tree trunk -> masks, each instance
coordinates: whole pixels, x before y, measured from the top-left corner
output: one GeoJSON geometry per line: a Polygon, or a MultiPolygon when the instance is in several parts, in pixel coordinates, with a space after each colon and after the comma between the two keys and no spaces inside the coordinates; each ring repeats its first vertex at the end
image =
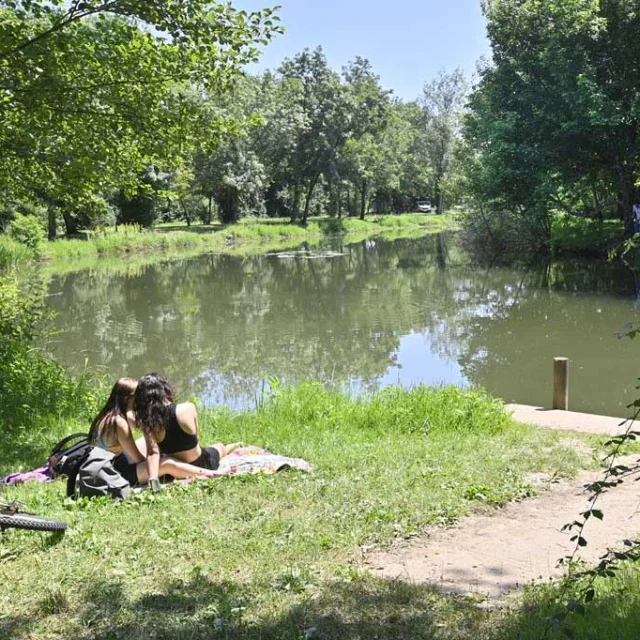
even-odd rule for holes
{"type": "Polygon", "coordinates": [[[56,211],[55,205],[50,203],[48,206],[48,213],[47,217],[48,223],[48,239],[51,241],[55,240],[57,236],[56,211]]]}
{"type": "Polygon", "coordinates": [[[439,182],[437,182],[435,188],[436,209],[436,213],[439,215],[443,213],[443,196],[440,187],[439,182]]]}
{"type": "Polygon", "coordinates": [[[299,216],[300,196],[300,181],[297,179],[294,185],[294,193],[293,204],[291,212],[291,223],[294,224],[297,220],[299,216]]]}
{"type": "Polygon", "coordinates": [[[311,199],[320,175],[316,175],[312,180],[306,195],[305,206],[303,216],[302,224],[306,226],[308,217],[311,199]]]}
{"type": "Polygon", "coordinates": [[[366,200],[367,187],[367,183],[366,179],[362,179],[361,192],[360,215],[360,221],[365,219],[367,199],[366,200]]]}
{"type": "Polygon", "coordinates": [[[635,233],[636,221],[636,217],[634,211],[634,205],[640,203],[636,202],[637,196],[634,184],[634,176],[632,170],[620,171],[620,197],[621,211],[624,227],[625,237],[630,237],[635,233]]]}
{"type": "Polygon", "coordinates": [[[337,190],[338,202],[337,215],[338,219],[342,219],[342,192],[341,187],[342,185],[340,180],[338,183],[337,190]]]}
{"type": "Polygon", "coordinates": [[[191,225],[191,217],[184,202],[184,199],[181,197],[179,200],[188,227],[192,226],[191,225]]]}
{"type": "Polygon", "coordinates": [[[77,234],[78,234],[79,228],[78,222],[69,212],[64,212],[63,216],[65,227],[65,233],[68,238],[77,234]]]}
{"type": "Polygon", "coordinates": [[[213,195],[211,194],[209,195],[208,204],[207,220],[206,223],[207,225],[211,225],[212,221],[212,207],[213,195]]]}

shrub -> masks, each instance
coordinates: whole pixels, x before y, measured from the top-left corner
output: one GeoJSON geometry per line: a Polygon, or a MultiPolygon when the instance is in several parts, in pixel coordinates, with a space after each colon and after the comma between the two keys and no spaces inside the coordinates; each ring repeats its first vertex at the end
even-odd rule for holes
{"type": "Polygon", "coordinates": [[[19,263],[32,259],[34,256],[34,252],[24,245],[7,236],[0,236],[0,271],[14,267],[19,263]]]}
{"type": "Polygon", "coordinates": [[[38,282],[31,282],[27,292],[21,289],[12,275],[0,276],[0,398],[0,423],[5,434],[14,431],[22,426],[45,422],[51,418],[78,417],[89,417],[94,410],[95,399],[85,380],[69,377],[64,368],[41,351],[34,349],[34,343],[43,339],[47,320],[51,315],[44,303],[44,286],[38,282]]]}
{"type": "Polygon", "coordinates": [[[36,256],[40,254],[41,247],[45,239],[45,232],[39,220],[34,216],[17,213],[9,226],[8,232],[10,237],[32,250],[36,256]]]}
{"type": "Polygon", "coordinates": [[[558,254],[597,255],[601,256],[607,255],[609,251],[621,242],[624,236],[624,230],[622,222],[618,220],[605,220],[589,219],[562,214],[554,216],[551,232],[551,241],[553,251],[558,254]]]}

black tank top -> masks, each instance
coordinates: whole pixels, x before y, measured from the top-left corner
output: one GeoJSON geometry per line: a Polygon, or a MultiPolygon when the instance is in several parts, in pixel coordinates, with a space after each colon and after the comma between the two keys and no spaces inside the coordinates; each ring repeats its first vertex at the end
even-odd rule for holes
{"type": "Polygon", "coordinates": [[[167,455],[173,454],[193,449],[198,445],[199,441],[197,435],[190,434],[184,431],[177,420],[175,404],[171,404],[169,408],[169,419],[165,429],[165,436],[162,442],[158,444],[161,453],[167,455]]]}

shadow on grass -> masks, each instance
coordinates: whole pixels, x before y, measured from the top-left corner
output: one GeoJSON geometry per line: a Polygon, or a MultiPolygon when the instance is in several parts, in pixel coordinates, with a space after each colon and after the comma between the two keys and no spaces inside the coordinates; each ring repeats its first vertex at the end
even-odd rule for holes
{"type": "MultiPolygon", "coordinates": [[[[585,613],[568,612],[567,605],[558,602],[558,586],[547,586],[526,597],[524,603],[518,610],[511,613],[502,614],[498,624],[492,624],[481,637],[485,640],[549,640],[573,638],[575,640],[635,640],[640,637],[640,592],[637,574],[634,579],[622,587],[609,585],[610,589],[607,593],[599,593],[587,607],[585,613]]],[[[570,600],[570,596],[566,596],[565,600],[570,600]]]]}
{"type": "Polygon", "coordinates": [[[4,432],[0,447],[0,476],[7,475],[21,469],[25,471],[38,468],[45,464],[52,449],[59,438],[48,439],[43,435],[38,433],[36,438],[9,430],[4,432]]]}
{"type": "Polygon", "coordinates": [[[199,575],[188,582],[179,581],[170,584],[166,589],[131,600],[126,599],[120,584],[101,582],[88,587],[79,610],[75,608],[55,610],[46,602],[38,606],[38,619],[23,616],[0,619],[0,637],[15,638],[37,637],[39,628],[56,629],[53,638],[92,638],[105,640],[154,638],[168,640],[187,638],[194,640],[214,638],[259,640],[304,638],[333,639],[343,638],[393,640],[426,639],[446,637],[472,637],[477,620],[485,615],[469,603],[443,598],[428,588],[381,580],[369,579],[327,584],[311,589],[296,584],[248,585],[227,581],[215,582],[199,575]],[[468,627],[470,634],[442,636],[441,616],[444,607],[458,630],[468,627]],[[268,614],[281,597],[286,597],[288,607],[285,614],[268,614]],[[66,617],[77,618],[66,630],[58,621],[66,617]],[[266,613],[260,617],[254,613],[258,607],[266,613]]]}
{"type": "Polygon", "coordinates": [[[427,587],[369,577],[330,583],[312,587],[295,581],[278,580],[271,584],[250,585],[228,581],[216,582],[197,574],[192,580],[171,582],[166,588],[130,599],[120,583],[96,582],[80,586],[81,604],[72,606],[63,591],[55,591],[42,597],[36,616],[0,617],[0,638],[34,638],[43,635],[55,638],[76,638],[108,640],[155,638],[161,640],[210,638],[260,640],[292,639],[415,640],[538,640],[571,637],[580,640],[636,640],[640,626],[640,599],[636,593],[612,593],[591,604],[586,615],[569,618],[569,634],[549,622],[558,612],[551,589],[519,608],[484,611],[467,599],[447,597],[427,587]]]}

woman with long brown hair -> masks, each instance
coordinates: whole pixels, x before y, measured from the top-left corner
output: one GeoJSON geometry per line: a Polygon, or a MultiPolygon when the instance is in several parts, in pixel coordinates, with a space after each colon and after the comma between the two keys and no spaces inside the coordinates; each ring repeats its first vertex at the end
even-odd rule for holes
{"type": "MultiPolygon", "coordinates": [[[[127,377],[117,380],[105,405],[92,422],[89,438],[93,445],[114,453],[113,466],[132,486],[147,484],[151,478],[157,479],[161,475],[169,475],[176,479],[196,477],[212,477],[211,471],[167,457],[149,460],[145,458],[134,441],[130,421],[136,389],[139,383],[135,380],[127,377]]],[[[152,452],[158,448],[152,437],[144,431],[144,438],[148,451],[152,452]]]]}

